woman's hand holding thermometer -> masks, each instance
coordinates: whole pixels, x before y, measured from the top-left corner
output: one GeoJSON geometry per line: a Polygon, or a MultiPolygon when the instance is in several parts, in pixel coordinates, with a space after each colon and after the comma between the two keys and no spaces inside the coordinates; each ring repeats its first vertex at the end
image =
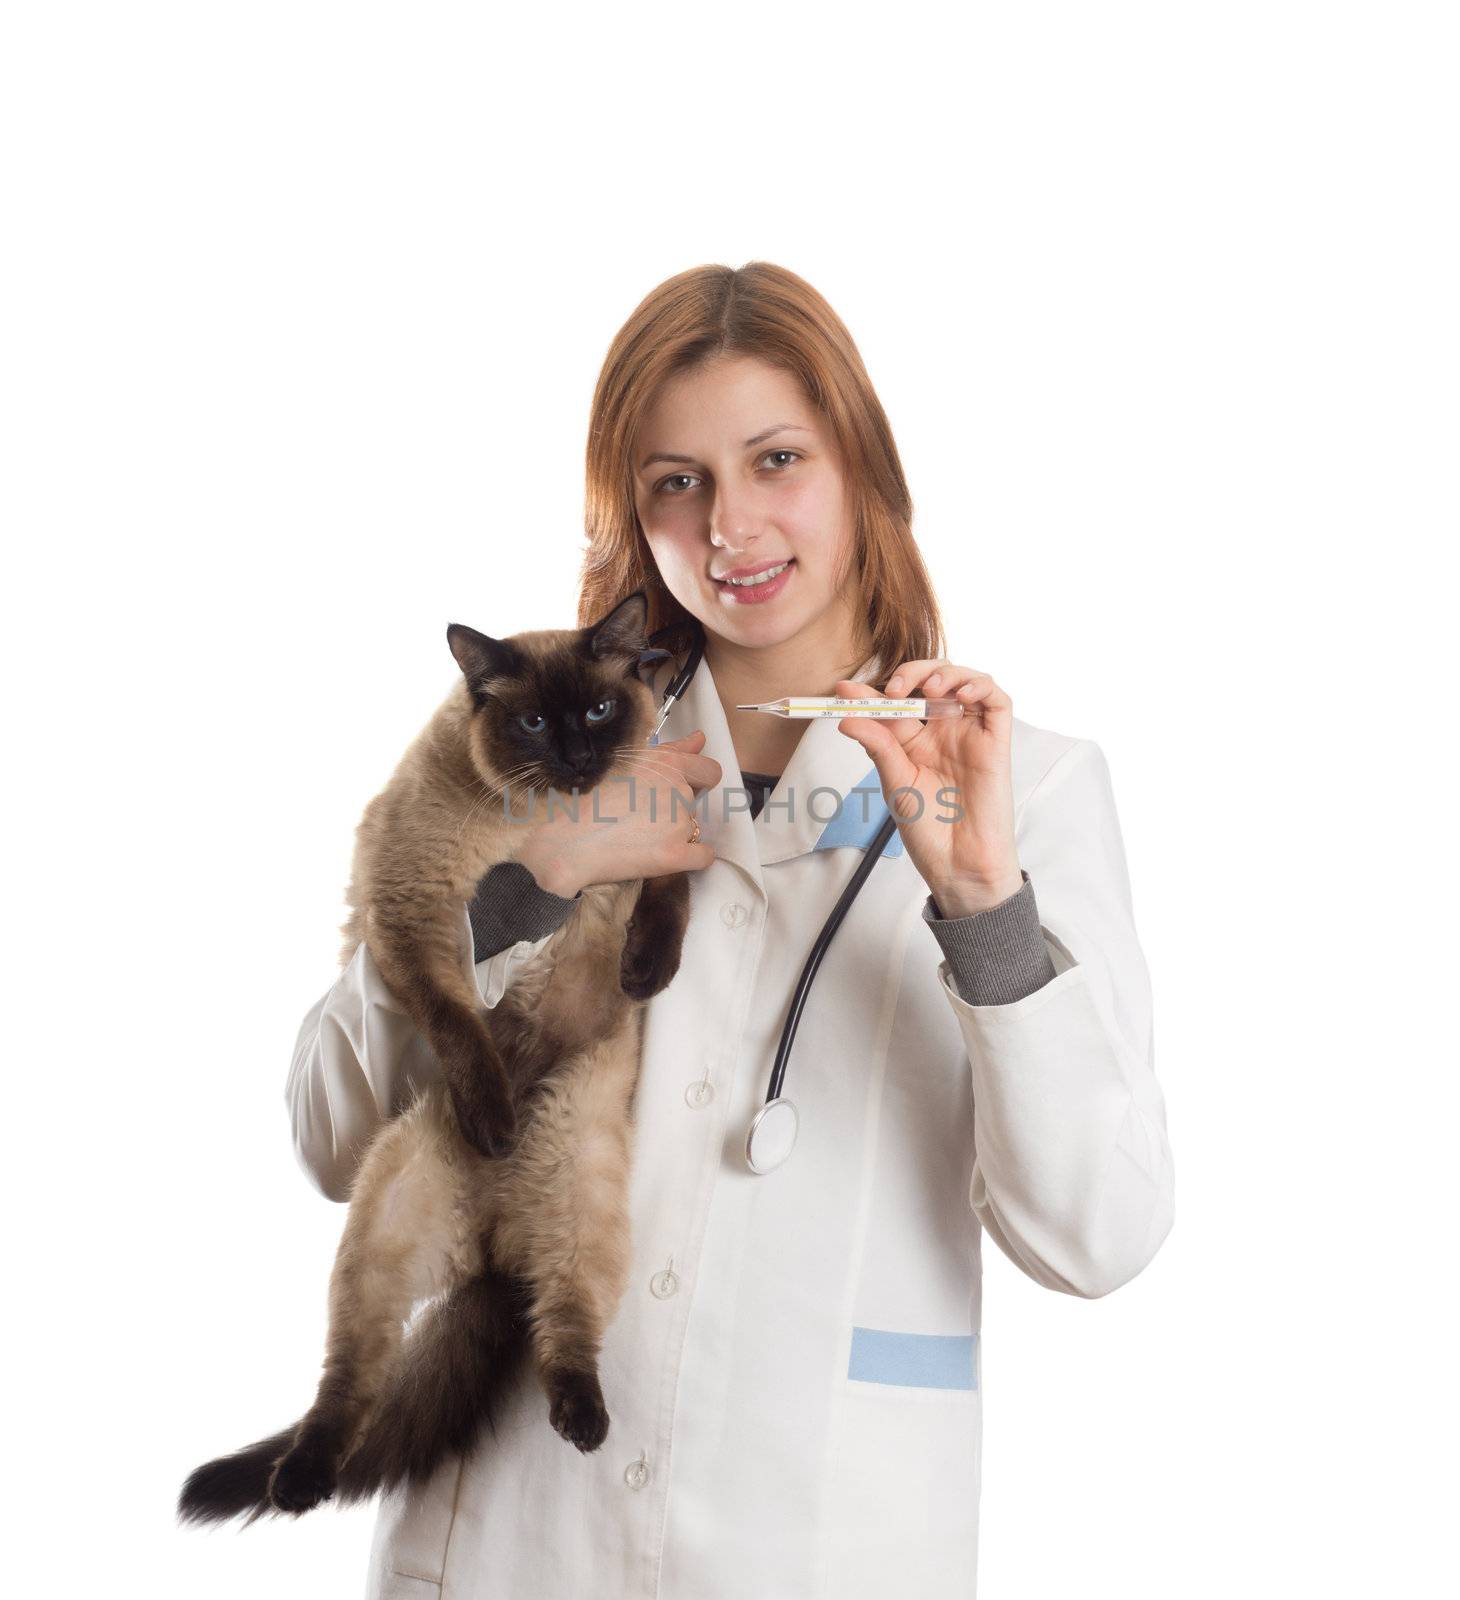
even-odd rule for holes
{"type": "Polygon", "coordinates": [[[873,760],[908,855],[930,889],[942,917],[951,918],[990,909],[1016,893],[1023,884],[1015,841],[1011,764],[1012,701],[989,674],[939,660],[904,661],[887,681],[881,697],[872,686],[850,680],[837,681],[838,696],[864,701],[862,708],[844,710],[832,706],[829,714],[841,716],[840,731],[861,743],[873,760]],[[907,706],[916,702],[896,698],[908,690],[938,693],[958,707],[958,715],[899,711],[877,713],[879,705],[907,706]]]}

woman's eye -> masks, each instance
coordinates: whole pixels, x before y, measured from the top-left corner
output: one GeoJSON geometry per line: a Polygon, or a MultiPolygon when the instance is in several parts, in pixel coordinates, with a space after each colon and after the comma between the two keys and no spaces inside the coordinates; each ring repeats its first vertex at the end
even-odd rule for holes
{"type": "Polygon", "coordinates": [[[521,714],[518,719],[520,725],[530,733],[537,733],[542,731],[545,726],[545,719],[541,714],[535,713],[521,714]]]}
{"type": "MultiPolygon", "coordinates": [[[[685,482],[694,483],[698,481],[695,474],[674,474],[662,480],[658,487],[658,492],[673,496],[689,492],[684,489],[677,489],[668,487],[677,482],[685,482]]],[[[788,448],[779,448],[765,453],[761,460],[766,460],[772,457],[788,457],[793,460],[801,458],[800,453],[788,448]]],[[[785,466],[780,466],[772,470],[776,472],[785,471],[785,466]]]]}
{"type": "Polygon", "coordinates": [[[611,698],[600,702],[586,712],[586,720],[590,723],[600,723],[611,715],[615,703],[611,698]]]}

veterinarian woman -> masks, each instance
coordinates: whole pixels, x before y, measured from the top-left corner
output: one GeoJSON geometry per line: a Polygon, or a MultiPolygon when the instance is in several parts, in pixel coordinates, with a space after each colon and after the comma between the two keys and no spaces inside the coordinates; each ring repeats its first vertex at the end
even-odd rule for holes
{"type": "MultiPolygon", "coordinates": [[[[697,267],[660,284],[634,312],[607,354],[590,417],[581,627],[641,587],[651,596],[650,630],[703,625],[705,657],[661,730],[662,779],[652,817],[646,793],[536,826],[522,861],[494,869],[469,909],[478,984],[489,1008],[568,915],[583,885],[692,868],[692,910],[679,974],[648,1006],[636,1107],[631,1276],[599,1361],[611,1425],[604,1445],[583,1455],[552,1430],[538,1385],[525,1381],[468,1459],[452,1458],[423,1489],[383,1500],[369,1574],[370,1597],[650,1600],[864,1600],[899,1592],[928,1600],[974,1594],[981,1462],[980,1251],[985,1234],[1039,1285],[1083,1297],[1106,1295],[1149,1263],[1172,1224],[1172,1165],[1152,1062],[1151,1002],[1107,764],[1098,744],[1016,720],[1007,691],[984,670],[943,659],[941,617],[910,528],[910,498],[888,423],[846,328],[812,287],[782,268],[697,267]],[[891,804],[898,824],[827,951],[799,1023],[784,1089],[800,1114],[793,1152],[770,1173],[752,1172],[745,1154],[799,973],[891,804]],[[885,692],[960,697],[973,711],[954,721],[784,720],[734,707],[788,696],[885,692]],[[669,798],[694,798],[700,835],[669,798]]],[[[303,1024],[287,1090],[299,1158],[325,1195],[345,1201],[358,1156],[380,1122],[438,1069],[362,950],[303,1024]]],[[[684,652],[653,671],[662,694],[684,652]]]]}

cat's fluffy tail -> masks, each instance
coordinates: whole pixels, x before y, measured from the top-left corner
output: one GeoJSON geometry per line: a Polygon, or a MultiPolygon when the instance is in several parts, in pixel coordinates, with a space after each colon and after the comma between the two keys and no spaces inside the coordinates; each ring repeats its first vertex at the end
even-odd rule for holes
{"type": "MultiPolygon", "coordinates": [[[[495,1404],[520,1375],[528,1349],[528,1290],[519,1279],[489,1267],[425,1309],[405,1342],[402,1354],[357,1443],[340,1468],[334,1498],[341,1504],[365,1501],[404,1482],[419,1483],[429,1478],[449,1455],[467,1453],[475,1444],[485,1423],[495,1434],[495,1404]]],[[[246,1514],[244,1527],[266,1514],[281,1514],[268,1497],[274,1464],[291,1448],[299,1423],[243,1449],[200,1466],[186,1479],[176,1507],[180,1521],[212,1524],[246,1514]]]]}
{"type": "Polygon", "coordinates": [[[340,1468],[336,1497],[341,1504],[367,1500],[404,1482],[417,1484],[427,1480],[450,1455],[466,1455],[476,1444],[484,1424],[495,1434],[496,1403],[516,1383],[528,1352],[528,1288],[519,1279],[489,1267],[427,1308],[405,1345],[404,1354],[358,1442],[340,1468]]]}
{"type": "Polygon", "coordinates": [[[273,1508],[268,1498],[268,1485],[275,1463],[290,1449],[299,1423],[234,1453],[211,1461],[193,1470],[184,1484],[176,1507],[180,1521],[205,1523],[226,1521],[247,1511],[245,1526],[273,1508]]]}

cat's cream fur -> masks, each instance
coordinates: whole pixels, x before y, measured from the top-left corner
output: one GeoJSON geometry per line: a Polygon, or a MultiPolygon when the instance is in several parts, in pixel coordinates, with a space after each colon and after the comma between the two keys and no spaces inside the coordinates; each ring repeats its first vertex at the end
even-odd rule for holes
{"type": "Polygon", "coordinates": [[[567,789],[564,761],[579,759],[583,805],[603,777],[643,770],[655,702],[636,672],[644,640],[644,597],[636,593],[590,629],[540,631],[497,640],[454,626],[449,637],[463,675],[367,810],[358,830],[344,960],[364,941],[390,989],[436,1049],[444,1075],[378,1131],[359,1165],[331,1280],[328,1349],[315,1403],[297,1426],[195,1471],[182,1492],[180,1514],[204,1520],[270,1509],[303,1512],[338,1489],[346,1500],[432,1469],[445,1449],[464,1446],[511,1366],[517,1336],[547,1392],[551,1424],[582,1451],[597,1449],[610,1423],[596,1374],[601,1338],[626,1286],[632,1105],[639,1069],[643,1002],[676,972],[689,906],[686,874],[594,885],[490,1012],[483,1008],[471,968],[464,906],[492,865],[515,858],[527,830],[504,817],[503,786],[520,817],[530,787],[567,789]],[[564,723],[560,738],[525,738],[517,717],[546,706],[564,723]],[[616,726],[594,737],[573,710],[615,699],[616,726]],[[426,1298],[435,1302],[404,1338],[406,1318],[426,1298]]]}

